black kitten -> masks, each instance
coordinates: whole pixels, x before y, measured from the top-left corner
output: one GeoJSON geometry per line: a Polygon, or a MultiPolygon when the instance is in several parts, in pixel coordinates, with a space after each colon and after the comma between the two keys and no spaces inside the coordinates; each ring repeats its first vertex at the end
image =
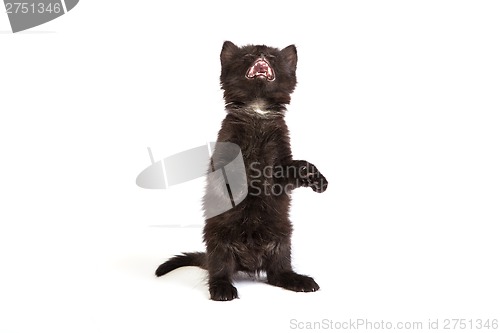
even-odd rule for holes
{"type": "MultiPolygon", "coordinates": [[[[311,292],[320,288],[313,278],[295,273],[291,265],[291,240],[292,226],[289,219],[290,193],[292,189],[303,186],[310,187],[318,193],[327,189],[327,180],[312,164],[302,160],[293,160],[291,152],[288,129],[284,120],[285,108],[296,85],[297,54],[295,46],[291,45],[281,50],[263,45],[249,45],[240,48],[226,40],[220,54],[222,69],[220,78],[226,104],[227,115],[222,124],[212,158],[210,171],[221,169],[238,153],[220,143],[229,142],[239,146],[244,163],[242,179],[244,183],[243,190],[227,187],[232,197],[232,208],[217,215],[221,199],[225,191],[213,180],[208,180],[204,203],[206,222],[204,230],[204,240],[207,252],[185,253],[172,258],[158,267],[156,275],[161,276],[181,266],[197,266],[208,270],[210,298],[214,300],[231,300],[238,297],[236,288],[232,284],[232,276],[239,271],[253,273],[266,271],[268,283],[294,291],[311,292]]],[[[228,183],[227,174],[224,182],[228,183]]]]}

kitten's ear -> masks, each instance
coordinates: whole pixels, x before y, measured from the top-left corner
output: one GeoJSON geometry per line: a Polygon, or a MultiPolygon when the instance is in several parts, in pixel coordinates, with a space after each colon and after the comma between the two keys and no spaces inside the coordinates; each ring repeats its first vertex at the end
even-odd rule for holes
{"type": "Polygon", "coordinates": [[[220,56],[221,62],[223,64],[234,56],[237,52],[239,48],[233,43],[229,41],[225,41],[222,48],[220,56]]]}
{"type": "Polygon", "coordinates": [[[280,51],[281,55],[285,61],[288,66],[294,70],[296,69],[297,63],[297,51],[295,45],[289,45],[289,46],[285,48],[280,51]]]}

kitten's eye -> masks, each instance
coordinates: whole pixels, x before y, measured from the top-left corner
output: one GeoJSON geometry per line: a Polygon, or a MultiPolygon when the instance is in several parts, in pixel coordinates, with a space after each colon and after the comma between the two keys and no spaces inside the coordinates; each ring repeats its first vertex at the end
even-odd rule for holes
{"type": "Polygon", "coordinates": [[[246,54],[245,53],[244,58],[248,59],[251,58],[255,58],[255,55],[253,54],[246,54]]]}
{"type": "Polygon", "coordinates": [[[276,58],[276,56],[271,54],[267,54],[269,55],[266,55],[266,57],[272,59],[276,58]]]}

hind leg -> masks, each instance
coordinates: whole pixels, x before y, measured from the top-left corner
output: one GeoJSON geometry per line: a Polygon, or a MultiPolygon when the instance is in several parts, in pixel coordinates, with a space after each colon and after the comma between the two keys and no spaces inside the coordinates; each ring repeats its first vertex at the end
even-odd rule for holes
{"type": "Polygon", "coordinates": [[[273,285],[289,290],[300,292],[313,292],[319,290],[319,286],[314,279],[308,276],[299,274],[292,271],[285,271],[281,272],[275,273],[270,276],[268,274],[268,282],[273,285]]]}
{"type": "Polygon", "coordinates": [[[229,301],[238,298],[237,289],[232,284],[231,279],[235,271],[235,260],[232,254],[229,250],[223,249],[223,245],[211,250],[207,248],[208,257],[209,289],[211,299],[217,301],[229,301]]]}
{"type": "Polygon", "coordinates": [[[290,244],[285,244],[280,246],[278,250],[270,259],[267,266],[267,273],[268,283],[289,290],[300,292],[313,292],[319,290],[319,285],[314,280],[314,279],[308,276],[299,274],[293,271],[291,265],[290,244]]]}

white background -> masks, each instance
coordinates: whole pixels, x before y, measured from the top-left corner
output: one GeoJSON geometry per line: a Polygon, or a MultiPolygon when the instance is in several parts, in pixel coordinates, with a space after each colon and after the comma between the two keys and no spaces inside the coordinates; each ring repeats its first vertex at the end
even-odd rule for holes
{"type": "Polygon", "coordinates": [[[174,332],[215,329],[221,332],[291,332],[290,320],[306,321],[364,319],[375,321],[423,321],[426,328],[428,318],[500,319],[499,254],[500,190],[500,5],[495,1],[362,1],[320,2],[308,6],[305,1],[265,2],[82,1],[65,16],[23,33],[11,34],[6,13],[0,15],[0,332],[174,332]],[[298,85],[287,116],[295,157],[313,162],[330,181],[328,191],[319,195],[307,188],[295,191],[292,213],[295,229],[293,240],[294,265],[299,272],[313,276],[322,287],[318,293],[299,294],[247,280],[237,281],[240,299],[227,303],[209,302],[204,270],[185,267],[157,280],[152,274],[159,263],[182,251],[202,250],[200,199],[204,182],[195,181],[162,191],[142,190],[135,185],[135,176],[151,163],[146,149],[149,145],[157,159],[213,141],[225,114],[218,80],[220,47],[225,39],[240,44],[263,43],[282,48],[294,42],[298,49],[298,85]],[[182,227],[156,227],[177,224],[182,227]]]}

